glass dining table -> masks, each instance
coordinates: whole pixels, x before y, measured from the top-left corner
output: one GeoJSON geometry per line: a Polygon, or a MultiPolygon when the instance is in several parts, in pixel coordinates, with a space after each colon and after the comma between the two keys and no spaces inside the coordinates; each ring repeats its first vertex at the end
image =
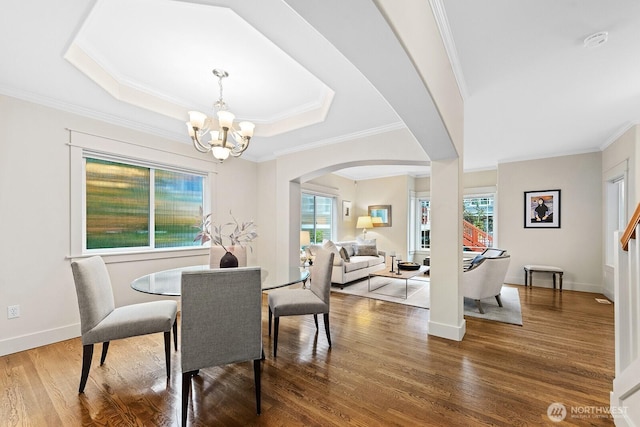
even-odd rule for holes
{"type": "MultiPolygon", "coordinates": [[[[137,278],[131,282],[131,286],[134,290],[145,293],[157,295],[172,296],[180,296],[181,292],[181,280],[182,272],[189,271],[200,271],[209,270],[210,266],[207,264],[175,268],[152,273],[137,278]]],[[[270,277],[267,270],[261,269],[262,291],[293,285],[299,283],[305,284],[310,274],[308,270],[300,267],[289,267],[288,276],[277,281],[275,277],[270,277]]]]}

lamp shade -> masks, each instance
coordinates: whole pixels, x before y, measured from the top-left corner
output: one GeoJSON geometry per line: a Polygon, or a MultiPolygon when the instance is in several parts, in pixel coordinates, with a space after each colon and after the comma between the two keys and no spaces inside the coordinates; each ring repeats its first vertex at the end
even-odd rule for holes
{"type": "Polygon", "coordinates": [[[302,247],[310,245],[310,232],[308,231],[300,231],[300,246],[302,247]]]}
{"type": "Polygon", "coordinates": [[[376,225],[377,224],[383,224],[382,218],[380,217],[372,217],[372,222],[375,227],[376,225]]]}
{"type": "Polygon", "coordinates": [[[373,228],[373,224],[372,219],[370,216],[359,216],[357,220],[356,228],[361,229],[373,228]]]}

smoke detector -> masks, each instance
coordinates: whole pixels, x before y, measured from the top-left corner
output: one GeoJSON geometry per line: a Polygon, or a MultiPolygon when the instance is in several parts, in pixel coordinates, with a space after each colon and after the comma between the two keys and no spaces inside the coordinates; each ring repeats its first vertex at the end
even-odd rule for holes
{"type": "Polygon", "coordinates": [[[601,45],[605,43],[608,39],[608,32],[604,31],[602,32],[598,32],[591,35],[585,38],[583,46],[586,48],[593,48],[601,45]]]}

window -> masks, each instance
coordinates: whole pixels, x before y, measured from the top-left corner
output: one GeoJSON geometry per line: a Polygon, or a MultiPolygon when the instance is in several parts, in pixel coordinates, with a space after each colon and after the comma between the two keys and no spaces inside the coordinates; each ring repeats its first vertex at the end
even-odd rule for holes
{"type": "Polygon", "coordinates": [[[419,210],[420,214],[418,218],[420,222],[418,229],[419,229],[419,241],[418,239],[420,249],[430,249],[430,232],[431,226],[430,217],[431,219],[430,210],[430,201],[426,199],[419,199],[419,210]]]}
{"type": "MultiPolygon", "coordinates": [[[[493,246],[494,214],[494,195],[483,195],[481,196],[465,197],[463,200],[463,247],[467,249],[478,250],[493,246]]],[[[424,250],[430,248],[431,215],[429,198],[417,198],[415,216],[417,240],[416,250],[424,250]]]]}
{"type": "Polygon", "coordinates": [[[481,250],[493,246],[494,214],[494,198],[492,194],[488,196],[480,196],[463,198],[463,245],[465,249],[476,250],[481,250]]]}
{"type": "Polygon", "coordinates": [[[623,231],[626,227],[625,181],[625,176],[619,176],[607,182],[606,187],[606,226],[605,249],[605,263],[608,265],[614,265],[614,254],[617,247],[618,241],[615,234],[616,231],[623,231]]]}
{"type": "Polygon", "coordinates": [[[129,248],[172,248],[188,246],[198,246],[199,242],[194,242],[195,232],[193,226],[200,221],[200,208],[204,206],[204,189],[206,180],[204,175],[185,171],[163,169],[141,164],[132,164],[94,156],[85,156],[85,229],[84,250],[107,250],[129,248]]]}
{"type": "Polygon", "coordinates": [[[333,221],[334,199],[330,197],[306,193],[302,193],[301,204],[301,227],[302,231],[310,231],[310,243],[320,243],[324,240],[332,240],[333,221]]]}

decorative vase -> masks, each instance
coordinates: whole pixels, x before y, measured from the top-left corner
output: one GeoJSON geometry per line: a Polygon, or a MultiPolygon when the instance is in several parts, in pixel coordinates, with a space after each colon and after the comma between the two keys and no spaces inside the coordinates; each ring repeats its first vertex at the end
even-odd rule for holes
{"type": "Polygon", "coordinates": [[[222,268],[231,268],[238,267],[238,259],[235,255],[230,252],[226,252],[222,257],[220,260],[220,264],[219,267],[222,268]]]}
{"type": "MultiPolygon", "coordinates": [[[[227,254],[226,250],[220,246],[215,245],[210,247],[210,256],[209,263],[211,269],[221,268],[221,261],[223,257],[227,254]]],[[[247,266],[247,257],[246,248],[238,245],[232,246],[227,246],[228,251],[237,258],[237,263],[236,267],[242,267],[247,266]]]]}

